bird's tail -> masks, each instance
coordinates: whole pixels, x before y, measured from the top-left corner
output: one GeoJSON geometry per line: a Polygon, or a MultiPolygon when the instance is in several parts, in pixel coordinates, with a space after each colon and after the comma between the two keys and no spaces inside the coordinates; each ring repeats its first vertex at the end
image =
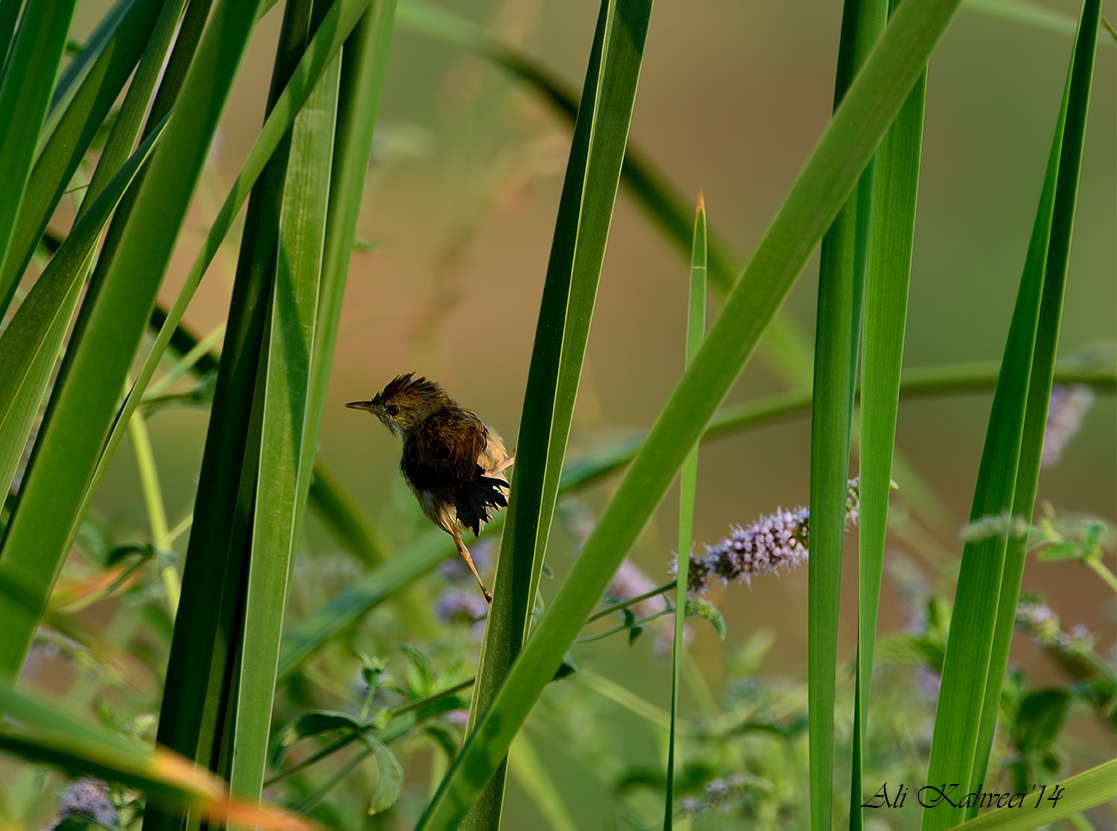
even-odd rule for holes
{"type": "Polygon", "coordinates": [[[490,520],[490,510],[507,507],[508,502],[504,490],[510,487],[504,479],[482,476],[461,490],[456,506],[458,518],[463,526],[472,530],[475,535],[479,534],[481,524],[490,520]]]}

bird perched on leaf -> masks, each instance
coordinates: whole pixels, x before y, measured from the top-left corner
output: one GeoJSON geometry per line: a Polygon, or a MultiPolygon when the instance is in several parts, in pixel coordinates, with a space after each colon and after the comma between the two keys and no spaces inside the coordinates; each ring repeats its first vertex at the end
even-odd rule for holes
{"type": "Polygon", "coordinates": [[[393,433],[403,439],[401,471],[426,516],[453,537],[459,554],[471,570],[488,602],[493,597],[483,584],[462,537],[462,531],[467,528],[479,535],[482,523],[490,521],[490,511],[507,506],[505,491],[509,485],[504,471],[513,464],[500,436],[485,424],[471,411],[460,406],[435,382],[408,374],[395,378],[370,400],[347,403],[346,407],[370,411],[393,433]]]}

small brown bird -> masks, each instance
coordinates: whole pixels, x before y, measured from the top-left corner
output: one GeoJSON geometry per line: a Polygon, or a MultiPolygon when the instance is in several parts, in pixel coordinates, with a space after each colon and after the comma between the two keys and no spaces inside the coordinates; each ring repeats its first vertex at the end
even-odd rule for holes
{"type": "Polygon", "coordinates": [[[423,378],[413,379],[413,372],[395,378],[370,400],[347,403],[346,407],[370,411],[393,433],[403,439],[401,471],[427,517],[453,537],[460,555],[473,573],[487,601],[493,597],[485,587],[462,540],[462,528],[470,528],[477,536],[483,523],[490,520],[490,509],[505,508],[508,499],[503,491],[509,487],[504,471],[514,463],[499,435],[484,424],[472,411],[462,408],[436,383],[423,378]]]}

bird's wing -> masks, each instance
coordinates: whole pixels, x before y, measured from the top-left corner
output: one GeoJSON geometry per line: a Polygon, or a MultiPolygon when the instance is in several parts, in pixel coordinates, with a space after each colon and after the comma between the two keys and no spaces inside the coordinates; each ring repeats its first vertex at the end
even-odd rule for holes
{"type": "Polygon", "coordinates": [[[475,415],[467,411],[443,410],[432,415],[411,433],[404,445],[400,468],[413,486],[419,489],[430,489],[474,482],[484,474],[477,461],[487,439],[485,427],[475,415]]]}

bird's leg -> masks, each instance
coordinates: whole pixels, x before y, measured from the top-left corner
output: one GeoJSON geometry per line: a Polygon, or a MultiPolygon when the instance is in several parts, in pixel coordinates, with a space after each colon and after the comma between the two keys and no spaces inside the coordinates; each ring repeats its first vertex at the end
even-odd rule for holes
{"type": "Polygon", "coordinates": [[[469,551],[462,540],[460,529],[456,528],[451,532],[452,534],[459,554],[466,563],[482,591],[487,602],[491,604],[492,600],[492,595],[485,587],[476,569],[469,551]]]}

